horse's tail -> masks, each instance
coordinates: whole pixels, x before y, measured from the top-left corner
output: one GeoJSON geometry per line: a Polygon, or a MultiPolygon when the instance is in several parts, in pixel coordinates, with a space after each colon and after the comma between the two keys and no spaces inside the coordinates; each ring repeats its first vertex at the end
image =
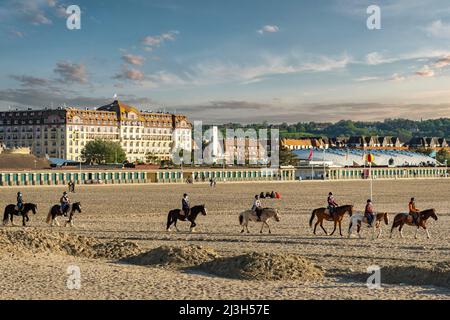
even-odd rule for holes
{"type": "Polygon", "coordinates": [[[166,229],[167,231],[170,227],[172,221],[171,220],[172,211],[169,211],[167,219],[167,225],[166,229]]]}
{"type": "Polygon", "coordinates": [[[348,231],[350,232],[352,228],[353,222],[353,218],[354,217],[350,218],[350,221],[348,231]]]}
{"type": "Polygon", "coordinates": [[[312,224],[315,216],[316,210],[315,208],[312,212],[311,218],[310,218],[309,222],[309,226],[312,227],[312,224]]]}
{"type": "Polygon", "coordinates": [[[51,222],[52,216],[52,207],[49,211],[46,221],[46,223],[50,224],[49,223],[51,222]]]}
{"type": "Polygon", "coordinates": [[[7,211],[8,207],[5,207],[4,214],[3,223],[6,223],[8,220],[8,215],[9,217],[8,211],[8,209],[7,211]]]}
{"type": "Polygon", "coordinates": [[[240,225],[243,225],[244,219],[243,215],[241,212],[239,216],[239,221],[240,225]]]}

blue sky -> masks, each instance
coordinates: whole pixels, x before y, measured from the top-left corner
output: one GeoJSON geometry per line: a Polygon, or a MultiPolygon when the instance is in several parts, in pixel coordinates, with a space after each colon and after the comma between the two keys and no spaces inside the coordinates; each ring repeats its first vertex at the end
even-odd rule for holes
{"type": "Polygon", "coordinates": [[[66,2],[58,0],[0,0],[0,109],[16,106],[37,107],[63,104],[80,107],[92,107],[108,103],[116,92],[121,99],[146,109],[163,109],[187,113],[191,118],[213,122],[242,121],[334,121],[342,119],[379,120],[387,117],[432,118],[450,115],[450,2],[446,0],[399,0],[393,1],[339,0],[318,1],[294,0],[263,1],[251,0],[183,0],[113,1],[99,0],[66,2]],[[81,7],[81,30],[67,30],[65,9],[70,3],[81,7]],[[375,4],[381,7],[381,30],[369,30],[366,26],[367,6],[375,4]]]}

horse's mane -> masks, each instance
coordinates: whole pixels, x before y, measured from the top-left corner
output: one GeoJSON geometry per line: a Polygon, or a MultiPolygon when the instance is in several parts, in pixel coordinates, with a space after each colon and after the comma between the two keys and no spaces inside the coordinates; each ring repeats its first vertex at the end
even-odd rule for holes
{"type": "Polygon", "coordinates": [[[433,213],[436,214],[435,211],[435,209],[433,208],[429,209],[427,209],[419,212],[420,215],[424,215],[429,213],[433,213]]]}

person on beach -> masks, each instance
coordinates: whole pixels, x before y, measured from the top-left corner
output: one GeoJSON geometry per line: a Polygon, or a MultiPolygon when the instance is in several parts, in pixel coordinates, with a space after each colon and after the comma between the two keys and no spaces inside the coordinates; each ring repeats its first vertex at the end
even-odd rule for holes
{"type": "Polygon", "coordinates": [[[23,196],[21,192],[18,192],[17,195],[17,211],[20,213],[22,211],[23,207],[23,196]]]}
{"type": "Polygon", "coordinates": [[[67,192],[64,191],[62,197],[60,199],[60,204],[61,212],[64,216],[68,216],[67,215],[68,208],[70,204],[70,200],[68,195],[67,192]]]}
{"type": "Polygon", "coordinates": [[[189,201],[188,194],[184,193],[183,195],[182,202],[182,210],[185,216],[185,219],[187,219],[190,212],[190,205],[189,201]]]}
{"type": "Polygon", "coordinates": [[[259,222],[260,220],[261,222],[261,214],[262,212],[261,203],[258,195],[255,195],[254,201],[252,207],[251,211],[255,211],[259,222]]]}
{"type": "Polygon", "coordinates": [[[420,210],[416,208],[415,203],[415,199],[416,198],[412,197],[408,205],[409,213],[413,218],[413,223],[416,225],[418,225],[419,215],[420,210]]]}
{"type": "Polygon", "coordinates": [[[327,200],[328,207],[330,214],[331,217],[333,217],[335,212],[335,208],[338,207],[338,204],[337,204],[334,196],[332,192],[329,192],[327,200]]]}
{"type": "Polygon", "coordinates": [[[365,207],[365,211],[364,214],[367,219],[370,228],[371,226],[372,228],[372,224],[374,219],[374,209],[373,204],[371,200],[372,199],[368,199],[365,207]]]}

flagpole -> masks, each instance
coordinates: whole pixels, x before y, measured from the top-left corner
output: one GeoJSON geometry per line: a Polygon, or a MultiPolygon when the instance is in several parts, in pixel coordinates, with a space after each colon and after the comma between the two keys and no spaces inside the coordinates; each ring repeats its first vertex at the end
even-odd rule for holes
{"type": "Polygon", "coordinates": [[[324,147],[323,154],[323,180],[326,180],[326,176],[325,161],[325,149],[324,147]]]}
{"type": "Polygon", "coordinates": [[[369,167],[370,183],[370,198],[372,202],[373,200],[373,179],[371,170],[372,164],[372,162],[369,162],[369,167]]]}

